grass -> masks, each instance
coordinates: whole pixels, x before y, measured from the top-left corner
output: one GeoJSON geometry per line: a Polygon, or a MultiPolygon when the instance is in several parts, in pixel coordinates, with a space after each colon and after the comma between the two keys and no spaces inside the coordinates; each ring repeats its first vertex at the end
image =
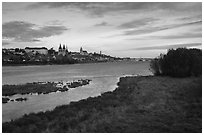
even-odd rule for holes
{"type": "Polygon", "coordinates": [[[17,85],[3,85],[2,90],[2,95],[5,96],[11,96],[16,94],[20,94],[24,95],[23,94],[35,93],[42,94],[40,93],[46,94],[51,92],[55,92],[60,88],[55,87],[54,84],[55,83],[38,84],[40,83],[25,83],[27,84],[17,85]]]}
{"type": "MultiPolygon", "coordinates": [[[[11,96],[17,94],[27,94],[34,93],[43,94],[47,94],[53,92],[59,91],[63,92],[68,90],[69,89],[65,87],[61,88],[56,87],[56,84],[53,82],[48,82],[44,84],[43,84],[36,82],[32,82],[34,83],[29,83],[18,85],[3,85],[2,90],[2,95],[5,96],[11,96]]],[[[89,84],[89,82],[92,80],[86,79],[80,79],[82,80],[75,81],[70,83],[72,84],[68,85],[69,88],[74,88],[89,84]]]]}
{"type": "Polygon", "coordinates": [[[121,132],[126,133],[136,132],[143,133],[170,133],[179,132],[183,133],[190,132],[202,132],[202,77],[180,78],[146,76],[148,77],[126,77],[120,78],[119,86],[114,92],[107,92],[98,97],[85,99],[78,102],[71,102],[70,104],[57,107],[52,111],[40,112],[35,114],[33,113],[26,115],[14,121],[3,123],[2,129],[3,133],[8,132],[90,132],[88,133],[97,132],[112,132],[117,133],[121,132]]]}

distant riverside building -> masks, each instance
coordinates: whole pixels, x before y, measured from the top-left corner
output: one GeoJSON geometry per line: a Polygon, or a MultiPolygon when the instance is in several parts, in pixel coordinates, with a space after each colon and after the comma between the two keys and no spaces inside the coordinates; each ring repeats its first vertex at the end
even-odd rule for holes
{"type": "Polygon", "coordinates": [[[80,49],[80,54],[83,55],[88,55],[88,52],[82,49],[82,46],[80,49]]]}
{"type": "Polygon", "coordinates": [[[15,52],[15,49],[11,48],[7,50],[11,51],[9,52],[15,52]]]}
{"type": "Polygon", "coordinates": [[[26,53],[31,53],[36,54],[37,53],[47,55],[48,53],[48,49],[45,47],[38,47],[40,48],[36,47],[31,48],[33,47],[26,47],[25,50],[26,53]]]}
{"type": "Polygon", "coordinates": [[[62,48],[61,43],[58,50],[58,55],[63,55],[64,56],[69,53],[68,52],[67,45],[66,48],[64,44],[62,48]]]}
{"type": "Polygon", "coordinates": [[[48,54],[53,55],[55,55],[55,50],[53,48],[52,46],[52,48],[48,50],[48,54]]]}

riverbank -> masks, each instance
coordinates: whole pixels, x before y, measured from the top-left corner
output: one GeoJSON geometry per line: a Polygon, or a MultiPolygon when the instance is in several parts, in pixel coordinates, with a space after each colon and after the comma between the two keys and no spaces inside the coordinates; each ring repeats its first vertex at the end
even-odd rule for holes
{"type": "MultiPolygon", "coordinates": [[[[72,63],[18,63],[20,64],[9,63],[5,64],[4,62],[2,65],[3,67],[10,66],[43,66],[46,65],[44,66],[49,65],[66,65],[81,64],[85,64],[98,63],[102,63],[115,62],[128,61],[130,60],[119,60],[121,61],[117,60],[113,60],[115,61],[86,61],[82,62],[84,61],[72,63]]],[[[140,60],[139,62],[141,62],[140,60]]]]}
{"type": "Polygon", "coordinates": [[[145,77],[121,77],[116,90],[112,92],[107,92],[98,97],[90,98],[76,102],[71,102],[70,104],[57,107],[52,111],[41,112],[34,114],[25,115],[21,118],[10,122],[3,123],[3,132],[138,132],[142,133],[147,132],[163,132],[167,133],[176,132],[202,132],[202,78],[180,78],[160,77],[149,76],[145,77]]]}

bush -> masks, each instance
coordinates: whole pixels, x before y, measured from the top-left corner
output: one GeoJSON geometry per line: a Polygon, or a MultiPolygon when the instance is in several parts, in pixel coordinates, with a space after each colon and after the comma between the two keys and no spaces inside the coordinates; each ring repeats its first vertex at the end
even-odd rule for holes
{"type": "Polygon", "coordinates": [[[160,75],[161,74],[160,63],[159,65],[159,60],[160,59],[157,58],[153,59],[150,63],[150,68],[151,72],[155,75],[160,75]]]}
{"type": "Polygon", "coordinates": [[[202,74],[202,51],[199,49],[193,49],[179,48],[175,50],[173,49],[167,51],[169,52],[165,55],[160,55],[160,57],[151,61],[150,65],[151,71],[152,71],[154,75],[163,75],[177,77],[178,77],[198,76],[202,74]]]}

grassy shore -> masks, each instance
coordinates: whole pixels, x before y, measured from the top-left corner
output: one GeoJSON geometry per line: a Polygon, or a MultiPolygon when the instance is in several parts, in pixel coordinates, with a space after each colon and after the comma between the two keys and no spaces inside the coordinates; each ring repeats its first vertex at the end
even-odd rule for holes
{"type": "Polygon", "coordinates": [[[11,96],[17,94],[23,94],[21,95],[33,93],[43,94],[47,94],[53,92],[59,91],[63,92],[68,90],[68,88],[74,88],[79,87],[84,85],[88,85],[91,80],[87,79],[83,79],[75,81],[68,83],[70,84],[63,85],[65,86],[60,88],[55,86],[58,84],[61,84],[62,86],[62,82],[55,83],[53,82],[41,82],[43,83],[37,82],[29,83],[17,85],[3,85],[2,88],[2,96],[11,96]]]}
{"type": "Polygon", "coordinates": [[[5,96],[11,96],[17,94],[23,94],[21,95],[32,93],[37,93],[39,94],[44,93],[44,94],[52,92],[55,92],[59,89],[53,85],[55,84],[53,83],[42,84],[36,83],[25,83],[27,84],[17,85],[3,85],[2,88],[2,95],[5,96]]]}
{"type": "Polygon", "coordinates": [[[107,92],[98,97],[85,99],[78,102],[73,102],[68,105],[65,105],[57,107],[52,111],[41,112],[34,114],[25,115],[21,118],[10,122],[3,123],[2,128],[2,132],[117,132],[138,132],[142,133],[147,132],[161,132],[165,133],[178,132],[202,132],[202,77],[193,78],[180,78],[160,77],[148,76],[146,77],[126,77],[120,78],[119,86],[114,92],[107,92]]]}

